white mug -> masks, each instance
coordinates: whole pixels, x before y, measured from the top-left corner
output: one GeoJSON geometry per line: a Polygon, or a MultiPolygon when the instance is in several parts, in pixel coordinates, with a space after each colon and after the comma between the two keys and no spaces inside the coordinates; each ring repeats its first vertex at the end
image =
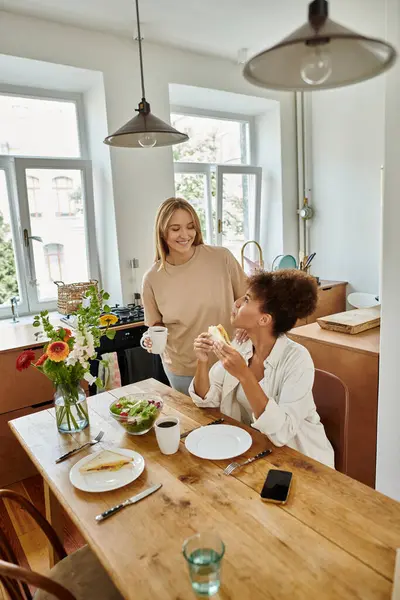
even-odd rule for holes
{"type": "Polygon", "coordinates": [[[152,345],[150,352],[154,354],[161,354],[164,352],[166,345],[168,333],[168,328],[161,326],[151,326],[142,336],[140,343],[143,349],[149,350],[144,344],[144,339],[151,339],[152,345]]]}
{"type": "Polygon", "coordinates": [[[156,437],[160,450],[163,454],[170,455],[175,453],[178,451],[180,439],[180,423],[178,417],[168,416],[159,418],[156,422],[154,426],[156,437]]]}

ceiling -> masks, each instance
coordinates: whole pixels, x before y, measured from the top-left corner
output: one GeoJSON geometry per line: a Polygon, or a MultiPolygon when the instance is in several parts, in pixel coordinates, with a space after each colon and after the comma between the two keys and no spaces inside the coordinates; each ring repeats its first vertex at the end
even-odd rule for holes
{"type": "MultiPolygon", "coordinates": [[[[275,43],[306,21],[308,0],[140,0],[140,12],[142,24],[142,34],[145,40],[236,60],[240,48],[248,48],[250,54],[275,43]]],[[[0,4],[4,10],[96,30],[107,31],[126,36],[132,36],[135,31],[135,11],[134,0],[1,0],[0,4]]],[[[376,10],[382,11],[385,0],[331,0],[331,16],[347,25],[358,29],[369,24],[365,19],[371,10],[369,22],[373,23],[376,10]]]]}

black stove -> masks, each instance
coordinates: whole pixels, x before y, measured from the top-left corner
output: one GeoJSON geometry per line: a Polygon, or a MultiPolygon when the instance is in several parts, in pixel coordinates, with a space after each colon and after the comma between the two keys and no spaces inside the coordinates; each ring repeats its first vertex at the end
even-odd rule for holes
{"type": "Polygon", "coordinates": [[[111,308],[111,313],[118,317],[118,322],[111,327],[119,326],[123,324],[129,324],[136,323],[144,321],[144,307],[133,304],[129,304],[126,306],[121,306],[117,304],[111,308]]]}
{"type": "MultiPolygon", "coordinates": [[[[130,324],[139,323],[144,321],[144,307],[132,304],[128,304],[127,306],[121,306],[117,304],[111,308],[111,314],[115,315],[119,319],[114,325],[110,325],[110,327],[115,327],[120,326],[126,324],[126,325],[130,324]]],[[[68,326],[74,329],[76,322],[76,315],[68,315],[61,317],[61,321],[65,322],[68,326]]]]}

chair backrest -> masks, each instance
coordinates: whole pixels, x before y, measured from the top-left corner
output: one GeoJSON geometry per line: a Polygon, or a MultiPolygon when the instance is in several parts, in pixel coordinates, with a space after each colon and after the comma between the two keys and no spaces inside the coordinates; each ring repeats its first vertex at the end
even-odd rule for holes
{"type": "MultiPolygon", "coordinates": [[[[76,600],[74,596],[65,588],[51,579],[33,571],[20,567],[16,557],[11,543],[4,532],[0,527],[0,582],[11,600],[32,600],[32,595],[27,584],[31,585],[44,590],[51,594],[59,600],[76,600]]],[[[66,557],[66,552],[54,530],[33,504],[22,495],[10,490],[0,490],[0,499],[7,498],[15,502],[24,508],[32,517],[41,528],[52,545],[58,556],[61,559],[66,557]]]]}
{"type": "Polygon", "coordinates": [[[313,395],[317,410],[325,429],[326,434],[334,449],[335,453],[335,466],[338,471],[347,474],[347,468],[348,422],[349,402],[349,392],[346,384],[336,376],[323,370],[316,369],[313,390],[313,395]]]}

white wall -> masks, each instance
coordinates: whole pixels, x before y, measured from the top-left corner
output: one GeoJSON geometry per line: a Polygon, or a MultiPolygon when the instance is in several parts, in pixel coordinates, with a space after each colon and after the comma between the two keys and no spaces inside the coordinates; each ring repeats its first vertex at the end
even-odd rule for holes
{"type": "Polygon", "coordinates": [[[114,303],[122,304],[122,293],[115,213],[110,156],[107,146],[98,142],[106,137],[108,131],[103,77],[101,73],[96,73],[96,80],[84,94],[84,104],[86,131],[90,155],[92,160],[93,168],[93,180],[95,211],[97,249],[103,286],[110,295],[114,303]]]}
{"type": "MultiPolygon", "coordinates": [[[[1,12],[0,17],[0,53],[8,54],[96,70],[103,73],[109,131],[117,129],[132,116],[140,98],[137,49],[135,42],[105,34],[61,25],[1,12]]],[[[168,83],[179,83],[277,99],[281,104],[282,132],[282,151],[286,161],[283,168],[284,222],[284,236],[289,246],[297,246],[297,223],[295,210],[297,197],[294,103],[292,94],[268,93],[253,87],[244,80],[238,66],[231,62],[149,44],[145,44],[146,91],[154,113],[165,120],[169,118],[168,83]]],[[[132,300],[132,285],[129,259],[134,257],[140,260],[139,276],[150,266],[153,256],[153,218],[158,205],[174,191],[172,153],[170,148],[141,151],[111,149],[111,162],[117,233],[123,297],[125,302],[132,300]]]]}
{"type": "Polygon", "coordinates": [[[262,166],[263,172],[261,222],[261,244],[263,248],[265,267],[270,268],[275,257],[284,252],[283,227],[282,174],[282,161],[286,158],[282,156],[281,145],[280,113],[278,105],[275,109],[271,109],[262,116],[257,116],[255,120],[257,156],[258,166],[262,166]]]}
{"type": "MultiPolygon", "coordinates": [[[[380,389],[378,411],[378,434],[376,486],[378,490],[400,501],[400,435],[399,431],[400,419],[400,328],[399,320],[400,288],[399,266],[400,246],[399,226],[400,222],[400,203],[399,199],[400,179],[400,65],[399,61],[388,75],[386,99],[385,183],[383,209],[382,282],[381,364],[380,369],[380,389]]],[[[398,0],[388,0],[388,30],[389,38],[396,47],[400,49],[400,8],[398,0]]]]}
{"type": "MultiPolygon", "coordinates": [[[[380,169],[384,159],[384,122],[385,76],[381,76],[370,81],[341,89],[312,93],[311,100],[312,169],[312,205],[316,212],[310,231],[311,250],[317,253],[313,266],[313,274],[328,279],[346,280],[350,283],[349,290],[379,293],[380,213],[380,169]]],[[[339,16],[342,23],[362,33],[385,38],[385,2],[372,0],[353,0],[348,6],[352,11],[339,16]]]]}

